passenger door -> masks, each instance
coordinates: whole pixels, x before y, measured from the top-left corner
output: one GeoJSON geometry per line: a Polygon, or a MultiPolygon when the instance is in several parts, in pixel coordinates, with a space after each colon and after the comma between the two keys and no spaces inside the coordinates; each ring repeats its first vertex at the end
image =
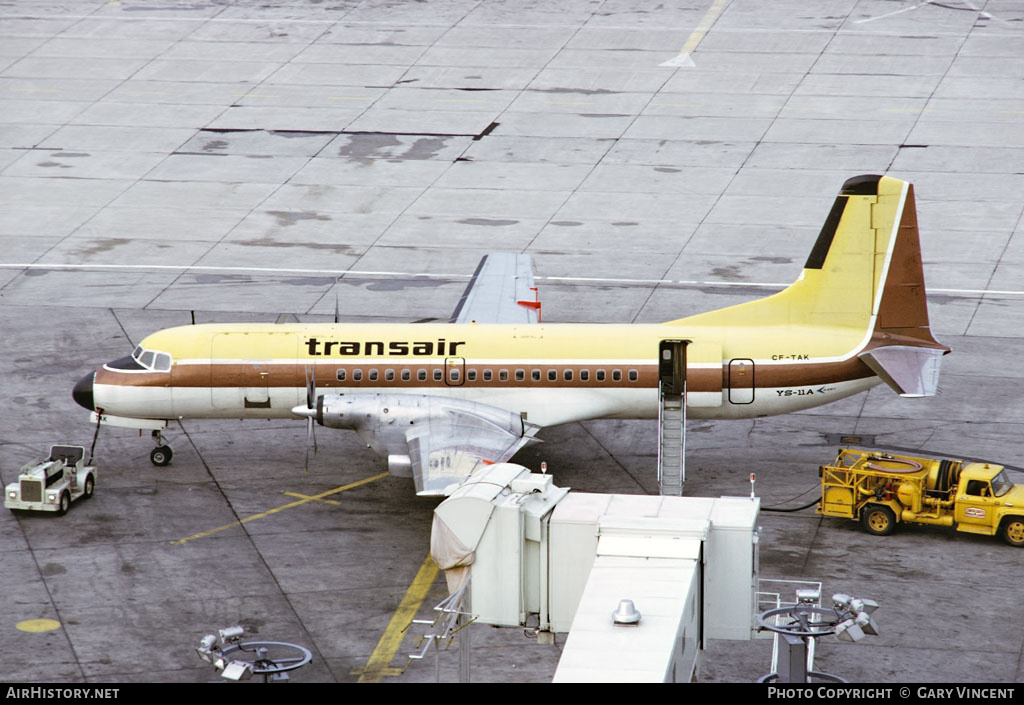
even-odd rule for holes
{"type": "Polygon", "coordinates": [[[729,361],[728,373],[729,401],[733,404],[750,404],[754,402],[755,394],[755,373],[753,359],[734,359],[729,361]]]}

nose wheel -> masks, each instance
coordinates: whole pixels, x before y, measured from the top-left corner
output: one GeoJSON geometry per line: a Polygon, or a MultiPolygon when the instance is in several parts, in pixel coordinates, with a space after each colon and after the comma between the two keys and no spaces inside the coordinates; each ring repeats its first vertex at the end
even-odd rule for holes
{"type": "Polygon", "coordinates": [[[163,444],[163,439],[160,431],[153,431],[153,436],[158,446],[152,450],[150,454],[150,459],[153,465],[160,467],[167,466],[171,461],[173,454],[171,447],[163,444]]]}

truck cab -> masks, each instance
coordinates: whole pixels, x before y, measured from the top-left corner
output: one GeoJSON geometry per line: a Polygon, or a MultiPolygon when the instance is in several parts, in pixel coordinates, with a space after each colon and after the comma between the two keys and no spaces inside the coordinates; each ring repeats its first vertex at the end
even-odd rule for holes
{"type": "Polygon", "coordinates": [[[992,535],[1002,528],[1004,540],[1013,545],[1024,545],[1024,516],[1015,516],[1024,513],[1024,487],[1014,486],[1002,466],[983,463],[968,463],[961,472],[956,496],[954,517],[958,530],[966,532],[992,535]],[[1005,536],[1007,530],[1013,536],[1005,536]]]}

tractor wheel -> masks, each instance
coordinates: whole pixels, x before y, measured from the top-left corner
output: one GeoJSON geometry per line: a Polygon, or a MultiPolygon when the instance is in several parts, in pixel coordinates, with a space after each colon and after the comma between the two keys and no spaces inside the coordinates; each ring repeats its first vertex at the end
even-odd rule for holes
{"type": "Polygon", "coordinates": [[[879,536],[883,536],[891,534],[895,528],[896,523],[895,514],[889,507],[882,505],[868,505],[861,510],[861,522],[864,528],[868,533],[879,536]]]}

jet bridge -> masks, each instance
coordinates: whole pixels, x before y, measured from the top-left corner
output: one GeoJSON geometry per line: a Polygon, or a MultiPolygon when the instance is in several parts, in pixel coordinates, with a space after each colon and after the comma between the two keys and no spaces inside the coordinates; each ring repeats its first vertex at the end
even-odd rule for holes
{"type": "Polygon", "coordinates": [[[435,510],[431,548],[435,560],[446,572],[452,593],[470,580],[472,611],[477,621],[498,626],[535,627],[540,632],[569,633],[554,681],[559,682],[628,681],[640,682],[689,681],[696,677],[700,656],[707,638],[750,640],[753,631],[758,558],[756,524],[760,502],[755,498],[705,498],[575,493],[554,486],[552,478],[509,463],[494,465],[474,475],[435,510]],[[624,626],[617,624],[612,614],[627,615],[624,626]],[[621,602],[632,600],[632,611],[621,602]]]}

